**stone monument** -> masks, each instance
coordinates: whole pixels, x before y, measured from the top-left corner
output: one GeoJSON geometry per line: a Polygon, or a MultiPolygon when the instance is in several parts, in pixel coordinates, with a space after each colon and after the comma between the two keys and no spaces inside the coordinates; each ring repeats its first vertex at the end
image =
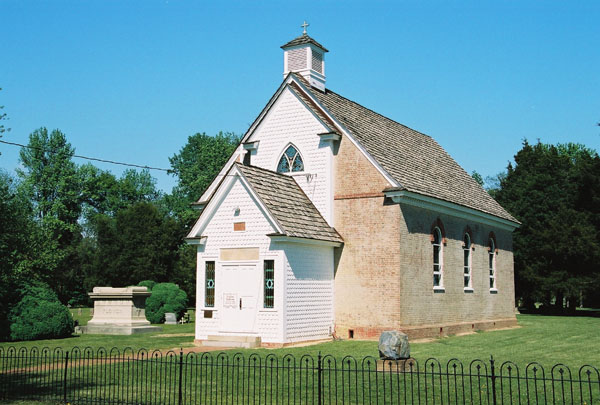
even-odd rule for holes
{"type": "Polygon", "coordinates": [[[152,294],[146,287],[133,286],[123,288],[101,287],[94,287],[93,292],[88,294],[94,303],[93,318],[88,322],[83,331],[90,334],[130,335],[136,333],[153,332],[161,330],[161,327],[152,326],[145,316],[145,299],[152,294]]]}
{"type": "Polygon", "coordinates": [[[380,337],[378,347],[380,360],[377,361],[377,371],[404,372],[416,371],[416,361],[410,357],[410,348],[407,335],[401,332],[395,331],[383,331],[380,337]]]}
{"type": "Polygon", "coordinates": [[[169,312],[165,313],[165,322],[163,322],[167,325],[176,325],[177,323],[177,318],[175,313],[172,313],[169,312]]]}

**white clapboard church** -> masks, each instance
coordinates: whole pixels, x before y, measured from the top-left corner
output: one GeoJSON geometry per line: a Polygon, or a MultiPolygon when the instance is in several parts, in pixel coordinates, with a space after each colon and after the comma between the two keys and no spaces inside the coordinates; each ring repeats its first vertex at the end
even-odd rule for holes
{"type": "Polygon", "coordinates": [[[243,137],[241,143],[218,175],[196,204],[202,210],[186,241],[197,246],[197,266],[196,341],[206,345],[275,346],[334,338],[376,339],[383,330],[401,330],[413,337],[434,336],[515,325],[512,240],[511,233],[519,223],[490,197],[431,137],[408,128],[330,90],[326,85],[325,54],[329,51],[305,32],[282,47],[284,56],[283,82],[243,137]]]}

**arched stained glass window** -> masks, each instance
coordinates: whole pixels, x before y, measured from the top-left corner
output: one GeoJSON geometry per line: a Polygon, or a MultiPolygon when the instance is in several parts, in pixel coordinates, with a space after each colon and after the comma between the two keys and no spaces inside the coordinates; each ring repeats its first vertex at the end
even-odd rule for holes
{"type": "Polygon", "coordinates": [[[297,150],[293,145],[289,145],[281,157],[278,164],[277,168],[277,172],[282,173],[296,172],[300,172],[304,171],[304,166],[303,161],[301,156],[297,150]]]}

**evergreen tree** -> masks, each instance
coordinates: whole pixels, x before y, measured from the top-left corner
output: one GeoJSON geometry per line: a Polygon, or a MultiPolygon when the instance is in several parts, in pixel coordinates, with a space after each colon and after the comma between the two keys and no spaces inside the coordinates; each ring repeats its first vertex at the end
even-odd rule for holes
{"type": "Polygon", "coordinates": [[[501,178],[500,187],[496,193],[497,200],[523,224],[514,233],[514,253],[516,294],[527,307],[538,301],[549,305],[553,300],[557,307],[562,307],[564,298],[572,309],[579,303],[581,295],[586,293],[597,280],[600,245],[597,217],[598,207],[589,202],[597,202],[600,197],[600,166],[597,153],[580,145],[571,144],[554,146],[540,143],[533,145],[524,140],[523,147],[515,156],[515,165],[509,164],[505,178],[501,178]]]}

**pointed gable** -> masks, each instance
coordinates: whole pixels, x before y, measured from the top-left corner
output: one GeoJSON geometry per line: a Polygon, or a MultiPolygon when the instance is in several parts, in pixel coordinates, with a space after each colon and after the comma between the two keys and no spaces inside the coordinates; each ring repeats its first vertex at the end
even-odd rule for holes
{"type": "Polygon", "coordinates": [[[253,166],[246,166],[236,163],[235,165],[240,171],[282,229],[283,235],[293,237],[327,241],[340,243],[344,241],[334,228],[330,227],[311,201],[292,177],[253,166]]]}

